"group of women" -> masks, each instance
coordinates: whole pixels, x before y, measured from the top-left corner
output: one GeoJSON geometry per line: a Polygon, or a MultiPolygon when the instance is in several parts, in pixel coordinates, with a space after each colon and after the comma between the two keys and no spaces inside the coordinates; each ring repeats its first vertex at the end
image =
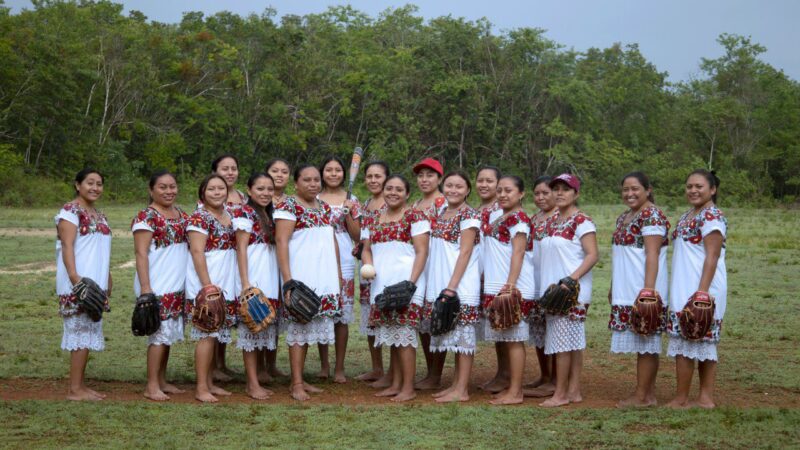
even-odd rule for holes
{"type": "MultiPolygon", "coordinates": [[[[308,346],[318,345],[321,363],[320,378],[330,376],[328,345],[335,345],[334,382],[344,383],[349,325],[358,320],[371,354],[371,370],[357,377],[377,389],[376,396],[402,402],[415,398],[417,390],[433,390],[436,402],[466,401],[477,342],[493,342],[497,359],[497,375],[480,387],[494,394],[491,404],[515,404],[527,397],[548,397],[540,405],[554,407],[582,401],[581,376],[586,339],[584,326],[592,296],[592,268],[598,260],[597,230],[591,218],[577,207],[582,183],[573,174],[537,178],[531,191],[537,211],[529,216],[522,208],[527,192],[522,179],[489,166],[479,168],[474,182],[480,205],[471,208],[472,178],[460,171],[445,173],[439,161],[428,157],[413,167],[421,199],[410,204],[411,184],[380,161],[367,162],[364,175],[369,196],[363,203],[344,191],[345,164],[336,157],[326,158],[319,166],[301,165],[293,170],[294,195],[286,195],[291,170],[286,160],[274,159],[247,180],[247,193],[236,190],[239,162],[229,154],[214,160],[211,173],[200,184],[196,209],[189,215],[176,206],[177,179],[167,171],[154,174],[149,181],[150,204],[131,221],[136,259],[135,294],[154,293],[161,302],[161,328],[148,338],[146,398],[163,401],[182,390],[167,382],[165,375],[171,346],[185,338],[184,323],[190,323],[194,298],[205,285],[219,285],[229,308],[221,330],[208,334],[192,327],[189,334],[195,343],[196,399],[211,403],[231,393],[215,383],[228,380],[224,353],[236,330],[236,348],[243,350],[247,396],[267,400],[273,393],[261,385],[280,373],[274,363],[280,333],[288,344],[292,398],[303,401],[321,390],[302,379],[308,346]],[[277,322],[255,334],[236,317],[239,293],[250,287],[259,287],[280,314],[277,322]],[[307,324],[297,322],[281,308],[281,285],[290,280],[302,281],[322,297],[320,312],[307,324]],[[485,316],[498,292],[515,287],[521,294],[523,320],[509,329],[495,330],[485,316]],[[580,283],[579,304],[564,314],[545,313],[538,301],[546,287],[568,276],[580,283]],[[461,299],[456,327],[445,335],[431,336],[432,306],[441,292],[461,299]],[[375,307],[375,298],[389,285],[408,280],[417,287],[408,307],[386,312],[375,307]],[[536,382],[523,384],[527,344],[535,349],[541,373],[536,382]],[[455,369],[451,386],[442,387],[442,372],[447,352],[455,354],[455,369]],[[426,375],[416,382],[416,349],[421,346],[425,355],[426,375]],[[354,316],[356,275],[358,280],[361,317],[354,316]],[[382,348],[390,351],[388,370],[384,370],[382,348]],[[374,268],[358,273],[359,261],[374,268]]],[[[620,193],[627,210],[618,217],[612,239],[612,284],[609,291],[611,352],[637,354],[637,386],[632,396],[619,402],[620,407],[656,405],[655,384],[663,333],[669,333],[668,356],[676,356],[677,392],[670,405],[712,407],[717,351],[726,300],[725,242],[726,218],[715,204],[719,179],[711,172],[696,169],[686,179],[686,197],[690,206],[673,231],[672,281],[668,280],[666,258],[671,223],[654,203],[649,178],[638,171],[623,176],[620,193]],[[702,340],[688,340],[680,333],[679,316],[688,299],[697,291],[708,293],[716,299],[715,324],[702,340]],[[656,290],[667,300],[658,333],[644,337],[633,331],[630,321],[634,300],[641,289],[656,290]],[[688,401],[695,363],[700,374],[700,394],[695,403],[688,401]]],[[[105,217],[94,207],[103,190],[103,176],[87,168],[75,176],[76,198],[62,208],[57,217],[57,287],[64,324],[62,348],[71,351],[69,399],[98,400],[104,395],[88,388],[83,378],[89,350],[103,350],[102,322],[91,322],[70,290],[83,277],[91,277],[111,294],[110,253],[111,232],[105,217]]]]}

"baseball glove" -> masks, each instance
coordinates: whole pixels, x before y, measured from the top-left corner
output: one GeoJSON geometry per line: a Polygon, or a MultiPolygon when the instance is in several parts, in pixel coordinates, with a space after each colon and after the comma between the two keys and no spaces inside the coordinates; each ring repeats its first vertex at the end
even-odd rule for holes
{"type": "Polygon", "coordinates": [[[249,329],[252,333],[258,333],[265,329],[276,320],[277,314],[273,306],[267,299],[261,290],[255,287],[249,287],[241,293],[239,300],[239,314],[243,322],[249,329]]]}
{"type": "Polygon", "coordinates": [[[305,324],[310,322],[319,312],[321,305],[321,298],[308,286],[302,282],[292,279],[283,284],[284,305],[287,311],[298,323],[305,324]]]}
{"type": "Polygon", "coordinates": [[[488,317],[491,327],[496,330],[507,330],[520,323],[522,315],[521,310],[521,305],[522,297],[520,292],[517,288],[505,285],[498,293],[491,302],[488,309],[488,317]]]}
{"type": "Polygon", "coordinates": [[[160,312],[161,306],[160,302],[153,293],[144,293],[139,296],[136,301],[131,320],[131,328],[134,336],[149,336],[157,332],[160,327],[161,321],[161,316],[160,312]]]}
{"type": "Polygon", "coordinates": [[[460,301],[456,292],[445,289],[439,295],[435,301],[432,308],[431,331],[431,335],[436,336],[442,335],[454,330],[458,321],[460,310],[460,301]]]}
{"type": "Polygon", "coordinates": [[[198,293],[195,299],[192,311],[192,323],[194,327],[203,332],[208,333],[212,333],[217,332],[225,321],[227,308],[225,300],[220,288],[214,285],[206,285],[198,293]]]}
{"type": "Polygon", "coordinates": [[[416,285],[410,281],[405,280],[385,287],[382,293],[377,295],[375,299],[375,304],[381,311],[397,311],[407,307],[411,302],[411,300],[416,290],[416,285]]]}
{"type": "Polygon", "coordinates": [[[542,308],[548,313],[558,315],[562,315],[567,314],[569,310],[579,304],[578,300],[580,292],[580,285],[578,281],[569,277],[565,277],[560,280],[558,284],[551,284],[543,294],[539,303],[542,308]]]}
{"type": "Polygon", "coordinates": [[[84,312],[90,317],[92,321],[97,322],[101,320],[106,307],[107,296],[105,291],[93,280],[87,277],[82,277],[78,283],[73,286],[72,293],[76,298],[79,305],[84,312]]]}
{"type": "Polygon", "coordinates": [[[664,315],[664,305],[662,299],[657,291],[650,289],[641,289],[633,305],[631,317],[630,321],[632,330],[638,334],[646,336],[655,334],[662,326],[664,315]]]}
{"type": "Polygon", "coordinates": [[[682,335],[689,340],[699,340],[706,336],[714,321],[715,303],[714,298],[706,292],[698,291],[691,296],[681,312],[679,323],[682,335]]]}

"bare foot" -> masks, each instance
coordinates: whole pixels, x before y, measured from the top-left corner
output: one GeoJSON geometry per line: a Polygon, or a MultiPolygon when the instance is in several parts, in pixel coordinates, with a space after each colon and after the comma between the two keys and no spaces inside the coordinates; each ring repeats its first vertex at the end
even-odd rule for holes
{"type": "Polygon", "coordinates": [[[508,389],[505,389],[501,391],[493,394],[492,393],[491,398],[495,399],[503,397],[507,395],[508,389]]]}
{"type": "Polygon", "coordinates": [[[80,390],[69,390],[68,394],[66,398],[73,401],[98,401],[103,399],[93,395],[91,391],[85,388],[81,388],[80,390]]]}
{"type": "Polygon", "coordinates": [[[316,387],[308,383],[304,382],[303,381],[303,386],[304,390],[310,393],[320,393],[324,392],[324,390],[316,387]]]}
{"type": "Polygon", "coordinates": [[[490,404],[495,405],[502,405],[521,404],[524,398],[521,394],[517,396],[510,395],[506,395],[502,396],[490,401],[490,404]]]}
{"type": "Polygon", "coordinates": [[[217,386],[211,386],[209,389],[210,393],[214,395],[224,396],[228,396],[232,395],[232,393],[224,389],[217,386]]]}
{"type": "Polygon", "coordinates": [[[390,399],[391,401],[396,402],[403,402],[411,400],[415,398],[416,397],[416,393],[412,391],[413,392],[401,392],[399,393],[395,396],[390,399]]]}
{"type": "Polygon", "coordinates": [[[106,398],[107,395],[96,391],[87,387],[84,388],[92,395],[98,399],[102,399],[106,398]]]}
{"type": "Polygon", "coordinates": [[[445,396],[451,393],[455,389],[454,386],[451,386],[446,389],[435,393],[431,395],[433,398],[437,398],[445,396]]]}
{"type": "Polygon", "coordinates": [[[442,388],[441,381],[441,377],[427,377],[422,380],[414,384],[414,388],[417,390],[434,390],[442,388]]]}
{"type": "Polygon", "coordinates": [[[166,401],[171,399],[162,390],[158,389],[154,391],[145,390],[143,394],[144,397],[154,401],[166,401]]]}
{"type": "Polygon", "coordinates": [[[568,394],[568,399],[570,403],[580,403],[583,401],[582,396],[579,392],[575,394],[568,394]]]}
{"type": "Polygon", "coordinates": [[[260,386],[254,386],[256,387],[246,389],[247,394],[252,398],[256,400],[265,400],[269,398],[273,393],[272,391],[264,388],[260,386]]]}
{"type": "Polygon", "coordinates": [[[364,373],[355,377],[355,380],[360,381],[376,381],[384,375],[383,370],[372,370],[372,371],[364,373]]]}
{"type": "Polygon", "coordinates": [[[448,395],[441,396],[435,399],[436,403],[459,402],[465,402],[469,400],[469,396],[467,392],[458,392],[454,390],[447,394],[448,395]]]}
{"type": "Polygon", "coordinates": [[[392,382],[392,379],[391,374],[384,374],[383,376],[372,383],[371,382],[369,386],[375,388],[386,388],[390,386],[392,382]]]}
{"type": "Polygon", "coordinates": [[[706,409],[714,409],[716,406],[714,402],[712,401],[699,399],[697,400],[689,403],[690,407],[696,407],[706,409]]]}
{"type": "Polygon", "coordinates": [[[324,380],[327,380],[330,376],[330,368],[328,367],[322,367],[317,375],[317,378],[324,380]]]}
{"type": "Polygon", "coordinates": [[[304,383],[297,383],[290,387],[290,392],[293,399],[300,401],[306,401],[311,398],[305,390],[304,387],[304,383]]]}
{"type": "Polygon", "coordinates": [[[543,398],[552,396],[555,390],[554,388],[545,388],[540,386],[533,388],[527,388],[522,390],[524,397],[543,398]]]}
{"type": "Polygon", "coordinates": [[[495,393],[500,392],[508,388],[509,384],[509,380],[505,378],[500,378],[496,377],[483,385],[479,388],[491,393],[495,393]]]}
{"type": "Polygon", "coordinates": [[[233,380],[232,376],[229,375],[223,371],[219,369],[214,369],[212,373],[212,377],[213,381],[225,382],[229,382],[233,380]]]}
{"type": "Polygon", "coordinates": [[[161,391],[167,394],[178,394],[185,393],[185,390],[181,389],[174,385],[172,384],[166,383],[162,385],[161,384],[160,389],[161,391]]]}
{"type": "Polygon", "coordinates": [[[333,380],[335,382],[333,383],[344,384],[348,383],[348,381],[344,373],[336,373],[333,380]]]}
{"type": "Polygon", "coordinates": [[[634,395],[626,399],[620,400],[617,404],[617,408],[635,408],[656,406],[658,402],[654,399],[641,399],[634,395]]]}
{"type": "Polygon", "coordinates": [[[548,408],[564,406],[569,404],[570,400],[566,397],[558,397],[554,396],[549,399],[544,401],[545,402],[540,403],[540,406],[548,408]]]}
{"type": "Polygon", "coordinates": [[[261,383],[268,384],[272,382],[272,377],[267,371],[263,371],[258,373],[257,378],[260,384],[261,383]]]}
{"type": "Polygon", "coordinates": [[[676,398],[666,404],[665,406],[669,408],[678,409],[686,409],[690,407],[691,406],[688,400],[681,400],[676,398]]]}
{"type": "Polygon", "coordinates": [[[390,387],[387,388],[374,394],[375,397],[392,397],[398,395],[400,392],[400,388],[390,386],[390,387]]]}
{"type": "Polygon", "coordinates": [[[216,397],[209,392],[200,393],[198,392],[195,397],[198,400],[204,403],[214,403],[219,401],[216,397]]]}

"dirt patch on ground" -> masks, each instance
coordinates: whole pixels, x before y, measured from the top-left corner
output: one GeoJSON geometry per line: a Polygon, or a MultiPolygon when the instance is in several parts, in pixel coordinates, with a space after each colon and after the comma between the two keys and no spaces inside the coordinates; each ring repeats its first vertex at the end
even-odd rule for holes
{"type": "MultiPolygon", "coordinates": [[[[0,236],[11,237],[48,237],[55,238],[57,234],[55,227],[49,228],[23,228],[10,227],[6,228],[0,228],[0,236]]],[[[117,237],[132,238],[132,234],[130,230],[123,230],[113,229],[113,234],[117,237]]]]}
{"type": "MultiPolygon", "coordinates": [[[[4,269],[0,269],[0,275],[10,275],[33,274],[37,274],[51,272],[56,272],[56,264],[49,262],[36,262],[34,263],[27,263],[14,266],[4,269]]],[[[131,260],[114,267],[117,269],[126,269],[135,268],[135,260],[131,260]]]]}

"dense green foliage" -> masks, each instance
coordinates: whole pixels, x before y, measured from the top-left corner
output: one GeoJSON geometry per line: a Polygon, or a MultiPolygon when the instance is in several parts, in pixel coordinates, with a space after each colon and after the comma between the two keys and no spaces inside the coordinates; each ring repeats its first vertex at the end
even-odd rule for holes
{"type": "Polygon", "coordinates": [[[108,177],[110,198],[141,197],[141,180],[154,168],[170,168],[188,180],[208,171],[210,161],[223,151],[239,155],[245,173],[274,156],[313,163],[329,152],[347,157],[356,144],[366,148],[369,158],[381,158],[407,171],[411,162],[429,154],[442,158],[448,168],[459,166],[473,171],[478,164],[493,163],[531,179],[537,174],[571,170],[585,178],[588,196],[601,200],[614,194],[621,173],[638,168],[648,172],[666,197],[679,196],[686,173],[697,166],[717,169],[723,181],[723,200],[793,199],[800,191],[800,85],[758,58],[766,49],[745,37],[724,34],[718,38],[726,53],[720,58],[700,61],[703,78],[673,85],[633,44],[575,53],[544,37],[543,29],[522,28],[496,34],[487,20],[473,22],[449,16],[424,21],[413,6],[389,10],[374,19],[348,7],[330,8],[326,13],[277,18],[275,10],[245,17],[223,12],[206,18],[199,12],[187,12],[179,24],[154,23],[135,10],[125,17],[121,5],[109,2],[33,0],[34,8],[14,15],[0,7],[0,203],[49,203],[63,200],[71,175],[88,163],[101,169],[108,177]]]}

